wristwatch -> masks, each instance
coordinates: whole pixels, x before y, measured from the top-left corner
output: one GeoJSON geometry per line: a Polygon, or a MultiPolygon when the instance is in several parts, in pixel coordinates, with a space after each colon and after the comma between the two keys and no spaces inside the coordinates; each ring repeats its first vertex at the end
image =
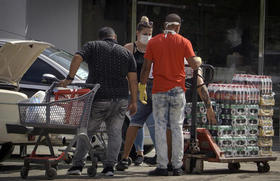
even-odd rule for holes
{"type": "Polygon", "coordinates": [[[67,74],[66,80],[71,80],[71,81],[75,79],[73,78],[68,75],[67,74]]]}

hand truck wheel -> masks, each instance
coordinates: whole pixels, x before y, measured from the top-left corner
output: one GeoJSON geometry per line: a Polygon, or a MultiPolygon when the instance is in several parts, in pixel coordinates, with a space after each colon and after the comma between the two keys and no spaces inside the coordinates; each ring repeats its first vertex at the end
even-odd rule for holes
{"type": "Polygon", "coordinates": [[[46,177],[50,180],[52,180],[57,176],[57,172],[56,169],[51,167],[52,168],[48,168],[45,172],[46,177]]]}
{"type": "Polygon", "coordinates": [[[21,178],[26,179],[28,176],[29,169],[26,167],[22,167],[21,169],[20,176],[21,174],[21,178]]]}
{"type": "Polygon", "coordinates": [[[195,159],[194,163],[195,161],[195,165],[192,172],[196,174],[199,174],[203,172],[204,167],[204,163],[202,159],[195,159]]]}
{"type": "Polygon", "coordinates": [[[240,163],[228,163],[228,169],[231,171],[238,171],[239,170],[241,166],[240,167],[240,163]]]}
{"type": "Polygon", "coordinates": [[[263,173],[269,172],[270,170],[270,166],[268,162],[257,162],[257,164],[258,172],[263,173]]]}

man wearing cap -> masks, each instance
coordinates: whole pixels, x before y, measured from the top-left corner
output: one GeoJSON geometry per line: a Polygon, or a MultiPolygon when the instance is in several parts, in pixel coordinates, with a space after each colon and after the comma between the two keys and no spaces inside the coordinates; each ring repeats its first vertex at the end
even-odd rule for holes
{"type": "Polygon", "coordinates": [[[145,60],[141,72],[139,88],[139,97],[142,102],[145,103],[146,95],[146,84],[151,66],[153,62],[153,70],[154,84],[152,89],[153,111],[155,122],[155,135],[157,159],[157,168],[149,173],[149,175],[158,176],[167,176],[168,172],[167,168],[168,160],[166,136],[162,135],[166,135],[167,123],[170,124],[172,135],[172,158],[171,160],[173,168],[173,175],[176,176],[184,174],[181,168],[183,156],[183,132],[182,130],[184,118],[184,109],[186,101],[185,98],[185,82],[184,59],[185,57],[189,64],[193,69],[197,69],[201,64],[201,59],[195,56],[191,43],[189,40],[178,34],[180,29],[181,19],[177,14],[170,14],[166,17],[164,26],[165,28],[164,33],[158,35],[152,38],[148,43],[145,55],[145,60]]]}

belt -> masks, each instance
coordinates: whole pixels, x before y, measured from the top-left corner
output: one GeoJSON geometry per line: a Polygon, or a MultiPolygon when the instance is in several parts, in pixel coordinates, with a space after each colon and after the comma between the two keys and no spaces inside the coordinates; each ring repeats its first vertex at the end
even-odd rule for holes
{"type": "Polygon", "coordinates": [[[128,99],[126,98],[112,98],[102,99],[96,98],[98,99],[94,99],[94,102],[107,102],[114,101],[118,101],[122,99],[128,99]]]}

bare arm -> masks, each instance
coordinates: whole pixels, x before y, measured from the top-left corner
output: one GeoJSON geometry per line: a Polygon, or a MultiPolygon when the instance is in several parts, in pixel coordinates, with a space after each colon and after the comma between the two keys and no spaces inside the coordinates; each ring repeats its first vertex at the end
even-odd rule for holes
{"type": "Polygon", "coordinates": [[[199,68],[199,67],[202,63],[201,58],[196,56],[192,57],[191,57],[187,59],[188,62],[191,68],[195,70],[199,68]]]}
{"type": "Polygon", "coordinates": [[[148,79],[152,63],[152,61],[145,59],[143,64],[142,67],[140,76],[140,80],[141,84],[146,84],[148,79]]]}
{"type": "Polygon", "coordinates": [[[137,73],[135,72],[129,72],[127,76],[129,84],[129,87],[131,95],[131,99],[129,104],[128,109],[129,110],[131,115],[135,114],[137,110],[137,94],[138,86],[137,73]]]}
{"type": "Polygon", "coordinates": [[[77,72],[79,68],[81,63],[83,60],[82,56],[78,55],[80,54],[75,54],[73,58],[71,63],[69,72],[69,76],[73,78],[76,74],[76,72],[77,72]]]}
{"type": "MultiPolygon", "coordinates": [[[[212,124],[216,124],[217,122],[216,118],[215,117],[215,113],[212,107],[210,98],[208,90],[206,86],[205,84],[204,86],[204,82],[203,79],[199,76],[198,75],[197,81],[197,85],[199,86],[197,90],[199,95],[201,99],[204,103],[207,110],[207,115],[208,119],[212,124]],[[200,86],[201,85],[203,86],[200,86]]],[[[203,70],[199,69],[198,74],[201,75],[202,75],[202,71],[203,70]]]]}
{"type": "MultiPolygon", "coordinates": [[[[82,56],[81,56],[77,54],[75,54],[73,58],[70,66],[69,73],[68,75],[72,78],[74,78],[78,69],[79,69],[80,65],[83,60],[82,56]]],[[[65,79],[60,82],[60,86],[66,87],[66,86],[72,82],[72,80],[65,79]]]]}

